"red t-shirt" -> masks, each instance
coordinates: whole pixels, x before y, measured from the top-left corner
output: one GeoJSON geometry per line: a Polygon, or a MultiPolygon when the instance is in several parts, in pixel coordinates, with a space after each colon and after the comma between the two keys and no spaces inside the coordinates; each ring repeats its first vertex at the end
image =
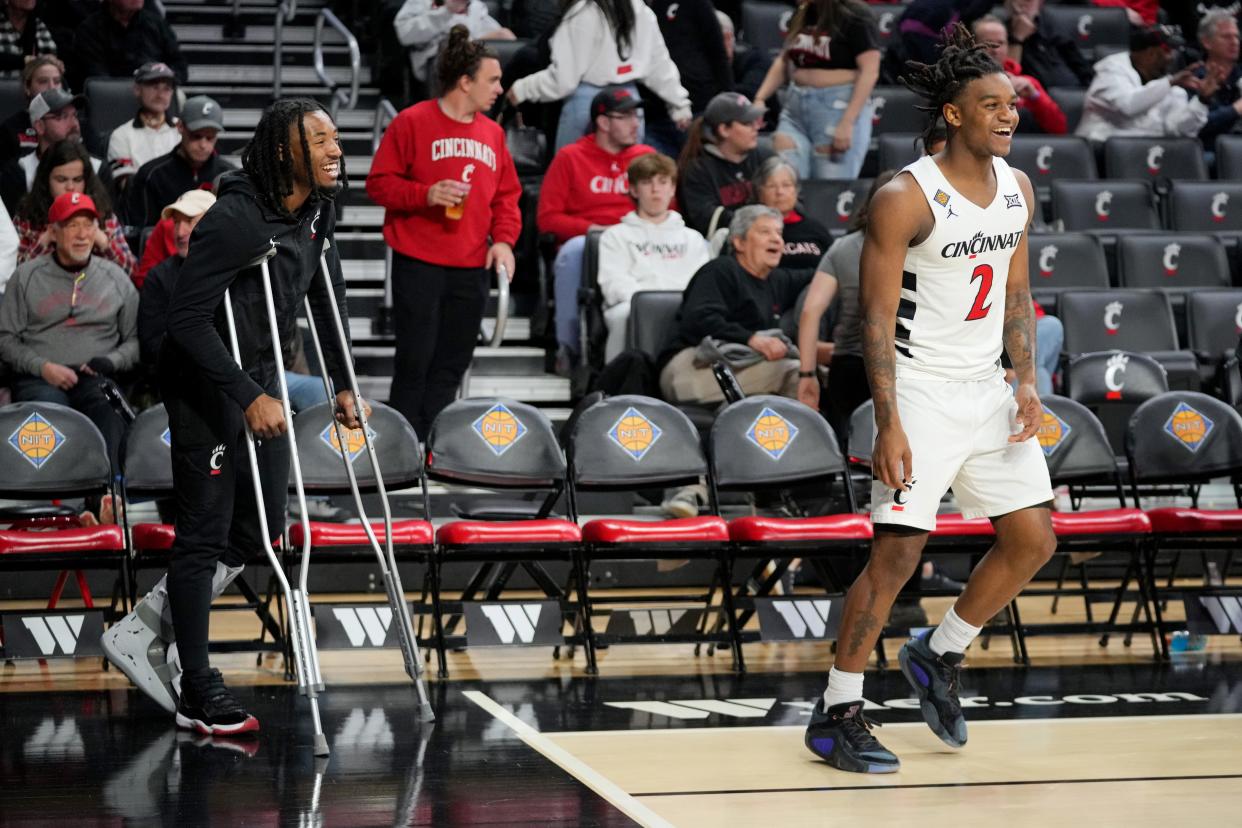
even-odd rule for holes
{"type": "Polygon", "coordinates": [[[168,218],[157,222],[143,249],[142,258],[133,274],[132,279],[137,289],[141,290],[146,276],[149,271],[164,260],[176,254],[175,236],[172,219],[168,218]]]}
{"type": "Polygon", "coordinates": [[[521,230],[519,203],[521,186],[500,125],[478,113],[469,124],[456,121],[444,114],[435,98],[404,109],[389,126],[372,161],[365,188],[373,201],[386,208],[383,229],[387,244],[401,254],[433,264],[454,267],[483,267],[489,240],[514,245],[521,230]],[[433,184],[446,178],[471,184],[462,219],[448,219],[444,206],[427,205],[427,192],[433,184]]]}
{"type": "Polygon", "coordinates": [[[614,154],[601,149],[593,135],[587,135],[561,149],[554,157],[540,188],[537,221],[539,232],[555,234],[558,245],[585,233],[591,225],[611,226],[617,223],[635,207],[628,194],[627,166],[634,158],[654,152],[653,148],[644,144],[636,144],[614,154]]]}

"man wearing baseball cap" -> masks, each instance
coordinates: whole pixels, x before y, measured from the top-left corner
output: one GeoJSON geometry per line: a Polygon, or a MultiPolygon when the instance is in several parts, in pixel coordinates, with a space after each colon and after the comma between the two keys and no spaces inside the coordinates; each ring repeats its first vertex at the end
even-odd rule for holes
{"type": "MultiPolygon", "coordinates": [[[[28,106],[28,113],[37,138],[36,151],[6,162],[0,169],[0,196],[11,214],[15,213],[20,200],[32,188],[39,161],[50,146],[66,139],[81,139],[81,128],[78,111],[85,108],[86,102],[83,96],[73,94],[62,88],[48,88],[32,98],[28,106]]],[[[101,161],[92,158],[96,173],[101,171],[101,161]]]]}
{"type": "Polygon", "coordinates": [[[115,466],[125,425],[103,394],[103,378],[130,370],[139,358],[136,331],[138,295],[126,273],[119,266],[93,253],[100,215],[90,195],[68,191],[57,198],[49,209],[48,221],[55,245],[54,251],[18,266],[0,303],[0,360],[18,375],[12,382],[13,401],[42,401],[71,406],[88,416],[102,433],[115,466]]]}
{"type": "Polygon", "coordinates": [[[145,280],[155,267],[171,257],[178,256],[183,258],[187,255],[189,237],[198,219],[215,203],[215,196],[211,191],[196,189],[185,192],[173,203],[163,208],[158,221],[143,246],[143,256],[133,274],[134,284],[141,293],[144,289],[145,280]]]}
{"type": "Polygon", "coordinates": [[[1113,136],[1197,136],[1208,119],[1208,102],[1220,83],[1213,75],[1202,79],[1195,76],[1203,64],[1195,63],[1175,73],[1170,72],[1175,50],[1183,44],[1168,27],[1150,27],[1131,31],[1129,51],[1110,55],[1096,62],[1094,67],[1095,75],[1086,94],[1083,113],[1076,134],[1094,141],[1104,141],[1113,136]]]}
{"type": "Polygon", "coordinates": [[[560,247],[554,263],[555,299],[555,325],[558,344],[557,371],[565,374],[572,369],[578,355],[578,313],[577,294],[580,284],[585,235],[589,230],[616,225],[633,206],[628,194],[627,169],[633,159],[655,151],[652,147],[637,142],[640,125],[641,100],[631,89],[621,86],[606,86],[592,99],[584,135],[555,154],[541,186],[537,215],[539,233],[552,233],[560,247]]]}
{"type": "Polygon", "coordinates": [[[192,189],[214,190],[214,182],[219,175],[234,168],[232,164],[222,159],[216,151],[217,136],[224,129],[222,108],[213,98],[199,95],[187,99],[176,127],[181,140],[170,152],[140,166],[130,186],[125,211],[128,224],[144,227],[155,225],[164,207],[177,200],[182,193],[192,189]]]}
{"type": "Polygon", "coordinates": [[[682,161],[682,173],[678,200],[688,224],[709,238],[718,229],[728,226],[734,210],[753,201],[752,179],[763,161],[772,154],[770,150],[758,150],[758,134],[765,110],[738,92],[722,92],[712,98],[700,118],[696,120],[697,134],[690,135],[682,161]]]}
{"type": "Polygon", "coordinates": [[[125,181],[147,162],[171,152],[180,141],[181,137],[169,112],[176,86],[176,75],[172,68],[161,62],[150,62],[142,65],[134,74],[134,93],[139,105],[135,118],[130,122],[120,125],[112,132],[109,142],[107,156],[114,178],[119,184],[125,181]]]}

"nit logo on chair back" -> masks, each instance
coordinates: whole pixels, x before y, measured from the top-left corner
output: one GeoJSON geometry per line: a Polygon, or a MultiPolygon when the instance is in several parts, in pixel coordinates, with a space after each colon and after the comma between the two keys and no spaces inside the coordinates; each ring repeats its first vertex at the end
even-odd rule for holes
{"type": "Polygon", "coordinates": [[[791,423],[768,407],[764,407],[746,432],[745,437],[773,460],[778,461],[795,439],[799,430],[791,423]]]}
{"type": "Polygon", "coordinates": [[[1044,406],[1041,423],[1036,433],[1036,437],[1045,455],[1050,456],[1060,447],[1072,431],[1072,427],[1051,410],[1044,406]]]}
{"type": "Polygon", "coordinates": [[[48,421],[43,415],[35,411],[9,436],[8,443],[36,469],[41,468],[66,441],[65,436],[48,421]]]}
{"type": "Polygon", "coordinates": [[[1164,431],[1171,436],[1180,444],[1193,453],[1199,450],[1214,427],[1214,423],[1200,412],[1183,402],[1179,402],[1177,406],[1164,426],[1164,431]]]}
{"type": "MultiPolygon", "coordinates": [[[[362,429],[346,429],[342,428],[346,440],[345,448],[348,459],[352,464],[365,450],[366,442],[362,429]]],[[[335,424],[330,422],[319,435],[321,440],[335,453],[340,454],[340,445],[335,424]]],[[[377,433],[368,426],[366,435],[373,443],[377,438],[377,433]]]]}
{"type": "Polygon", "coordinates": [[[472,428],[496,456],[501,456],[516,444],[527,432],[527,428],[512,412],[508,407],[501,403],[497,403],[472,423],[472,428]]]}
{"type": "Polygon", "coordinates": [[[607,433],[608,437],[627,454],[637,462],[642,460],[662,435],[662,430],[645,415],[633,407],[629,407],[607,433]]]}

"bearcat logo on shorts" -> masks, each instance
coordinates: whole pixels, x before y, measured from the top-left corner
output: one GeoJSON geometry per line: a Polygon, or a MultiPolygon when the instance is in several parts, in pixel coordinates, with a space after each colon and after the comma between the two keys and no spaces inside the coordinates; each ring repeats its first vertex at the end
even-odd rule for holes
{"type": "Polygon", "coordinates": [[[636,461],[641,461],[659,439],[663,431],[647,417],[634,407],[629,407],[607,433],[611,440],[636,461]]]}
{"type": "Polygon", "coordinates": [[[1036,433],[1036,437],[1045,455],[1050,456],[1060,447],[1072,431],[1072,427],[1054,412],[1045,406],[1043,410],[1041,423],[1036,433]]]}
{"type": "Polygon", "coordinates": [[[10,436],[8,441],[10,445],[38,470],[66,441],[65,436],[37,411],[29,416],[10,436]]]}
{"type": "MultiPolygon", "coordinates": [[[[352,463],[362,454],[366,446],[366,441],[362,428],[348,429],[341,427],[345,437],[345,449],[347,458],[352,463]]],[[[329,423],[319,435],[321,440],[336,454],[340,454],[340,446],[335,423],[329,423]]],[[[377,437],[377,433],[368,426],[366,435],[373,443],[377,437]]]]}
{"type": "Polygon", "coordinates": [[[785,418],[765,406],[746,432],[746,437],[773,460],[779,460],[797,436],[799,430],[785,418]]]}
{"type": "Polygon", "coordinates": [[[528,429],[505,404],[497,403],[472,423],[472,428],[489,447],[496,456],[501,456],[511,448],[527,433],[528,429]]]}
{"type": "Polygon", "coordinates": [[[1184,402],[1179,402],[1164,427],[1165,431],[1192,453],[1197,452],[1213,429],[1215,424],[1204,415],[1184,402]]]}

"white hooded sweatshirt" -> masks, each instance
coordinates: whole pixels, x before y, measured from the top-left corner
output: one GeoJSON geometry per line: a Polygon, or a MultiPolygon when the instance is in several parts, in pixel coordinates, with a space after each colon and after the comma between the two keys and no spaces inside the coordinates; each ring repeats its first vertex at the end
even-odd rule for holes
{"type": "Polygon", "coordinates": [[[626,326],[630,310],[630,299],[636,292],[661,290],[682,291],[701,266],[710,259],[707,242],[699,232],[687,226],[679,213],[671,210],[663,222],[656,224],[640,218],[636,211],[631,211],[601,235],[597,279],[603,300],[605,321],[609,330],[606,348],[606,361],[615,358],[624,348],[626,326]]]}

